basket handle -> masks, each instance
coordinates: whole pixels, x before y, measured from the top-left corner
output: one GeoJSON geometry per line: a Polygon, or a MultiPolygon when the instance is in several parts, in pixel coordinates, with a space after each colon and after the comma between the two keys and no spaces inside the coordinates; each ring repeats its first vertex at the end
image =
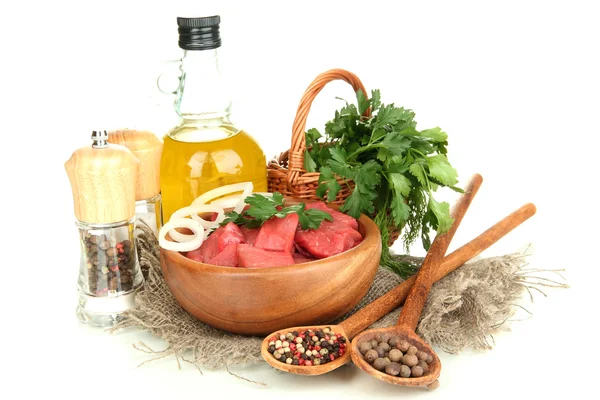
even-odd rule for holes
{"type": "MultiPolygon", "coordinates": [[[[304,92],[297,110],[292,130],[292,141],[288,157],[288,162],[287,181],[290,186],[298,181],[301,173],[306,172],[304,168],[304,152],[306,149],[305,134],[307,117],[313,101],[326,84],[335,80],[342,80],[350,84],[356,93],[360,88],[366,98],[367,94],[363,84],[357,76],[351,72],[341,69],[332,69],[317,76],[304,92]]],[[[370,114],[370,109],[365,112],[366,117],[370,114]]]]}

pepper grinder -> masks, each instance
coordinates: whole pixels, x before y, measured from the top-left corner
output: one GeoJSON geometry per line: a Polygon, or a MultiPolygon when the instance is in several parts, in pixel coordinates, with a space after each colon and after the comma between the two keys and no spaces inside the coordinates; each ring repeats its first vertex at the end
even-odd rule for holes
{"type": "Polygon", "coordinates": [[[158,232],[163,223],[162,214],[162,203],[160,191],[160,165],[163,146],[163,141],[150,131],[140,131],[129,129],[110,131],[108,137],[109,143],[125,146],[140,160],[140,167],[136,182],[136,203],[135,208],[136,220],[143,220],[153,231],[158,238],[158,232]]]}
{"type": "Polygon", "coordinates": [[[112,326],[120,320],[123,312],[134,306],[135,292],[141,287],[143,280],[138,259],[134,234],[135,212],[135,191],[140,162],[131,151],[124,147],[108,143],[108,135],[106,131],[93,131],[92,136],[93,143],[91,147],[84,147],[75,151],[65,165],[72,189],[77,228],[79,232],[81,251],[78,291],[79,296],[76,316],[83,322],[95,326],[112,326]]]}

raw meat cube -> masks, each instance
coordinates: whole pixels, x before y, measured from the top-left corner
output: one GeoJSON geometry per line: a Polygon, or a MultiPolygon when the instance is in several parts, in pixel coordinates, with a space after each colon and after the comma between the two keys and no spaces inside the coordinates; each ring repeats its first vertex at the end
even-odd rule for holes
{"type": "Polygon", "coordinates": [[[203,262],[202,247],[201,245],[201,247],[195,250],[187,252],[186,257],[187,257],[195,261],[202,262],[203,262]]]}
{"type": "Polygon", "coordinates": [[[237,249],[238,243],[230,243],[219,253],[208,261],[207,264],[222,266],[237,267],[238,265],[237,249]]]}
{"type": "Polygon", "coordinates": [[[256,228],[254,229],[248,228],[245,226],[241,226],[240,229],[244,237],[246,243],[252,246],[254,246],[257,237],[260,231],[260,229],[256,228]]]}
{"type": "Polygon", "coordinates": [[[219,237],[222,233],[222,226],[211,233],[208,237],[203,243],[200,248],[200,251],[202,255],[203,262],[205,262],[212,258],[219,253],[219,248],[218,241],[219,237]]]}
{"type": "Polygon", "coordinates": [[[347,225],[341,222],[335,221],[333,223],[328,221],[323,221],[321,225],[323,229],[337,233],[343,236],[345,240],[345,246],[344,250],[347,250],[359,244],[362,240],[362,235],[356,230],[351,228],[347,225]]]}
{"type": "Polygon", "coordinates": [[[242,233],[239,227],[233,222],[230,222],[224,226],[217,229],[222,231],[218,237],[218,248],[219,252],[223,250],[226,246],[232,243],[245,243],[244,235],[242,233]]]}
{"type": "Polygon", "coordinates": [[[315,230],[313,229],[296,231],[295,242],[315,257],[318,258],[324,258],[343,252],[345,247],[345,240],[343,236],[337,233],[329,231],[320,228],[315,230]]]}
{"type": "Polygon", "coordinates": [[[294,237],[299,219],[298,214],[292,213],[283,218],[272,218],[264,223],[260,229],[254,245],[259,248],[272,251],[282,251],[290,253],[292,251],[294,243],[294,237]]]}
{"type": "Polygon", "coordinates": [[[203,243],[200,248],[187,253],[187,257],[194,260],[207,263],[210,260],[223,250],[228,244],[235,243],[245,243],[244,237],[238,226],[231,222],[226,225],[221,227],[220,227],[213,231],[203,243]]]}
{"type": "Polygon", "coordinates": [[[348,215],[341,212],[328,207],[325,203],[321,202],[317,202],[313,203],[306,203],[306,209],[317,209],[322,211],[327,212],[331,215],[335,222],[341,222],[347,225],[356,230],[358,230],[358,223],[356,219],[348,215]]]}
{"type": "Polygon", "coordinates": [[[327,221],[323,221],[318,229],[298,230],[295,236],[295,242],[301,247],[317,258],[323,258],[335,255],[347,250],[355,246],[362,241],[362,237],[359,232],[353,229],[344,223],[337,221],[331,222],[327,221]]]}
{"type": "Polygon", "coordinates": [[[237,244],[238,263],[240,267],[251,268],[263,268],[281,266],[290,265],[294,264],[294,260],[290,253],[270,251],[259,248],[253,247],[247,244],[237,244]]]}

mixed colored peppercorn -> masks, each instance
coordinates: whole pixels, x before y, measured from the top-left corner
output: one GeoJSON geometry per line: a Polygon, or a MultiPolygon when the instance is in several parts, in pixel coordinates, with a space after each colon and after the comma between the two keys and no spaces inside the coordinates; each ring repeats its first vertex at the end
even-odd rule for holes
{"type": "Polygon", "coordinates": [[[372,340],[365,340],[358,343],[358,348],[364,359],[376,369],[390,375],[405,378],[423,376],[429,372],[429,365],[433,360],[433,356],[425,352],[417,350],[419,349],[397,336],[392,336],[378,332],[372,340]]]}
{"type": "Polygon", "coordinates": [[[93,234],[87,230],[83,235],[83,246],[85,261],[87,268],[87,287],[85,291],[89,292],[97,296],[105,296],[120,292],[125,292],[133,290],[135,258],[131,254],[134,250],[129,240],[118,242],[109,240],[106,234],[93,234]]]}
{"type": "Polygon", "coordinates": [[[273,356],[278,361],[292,365],[307,366],[322,365],[332,361],[344,355],[346,351],[347,339],[340,334],[334,333],[330,326],[322,329],[310,329],[303,331],[296,331],[284,333],[278,333],[270,338],[269,343],[268,350],[273,356]]]}

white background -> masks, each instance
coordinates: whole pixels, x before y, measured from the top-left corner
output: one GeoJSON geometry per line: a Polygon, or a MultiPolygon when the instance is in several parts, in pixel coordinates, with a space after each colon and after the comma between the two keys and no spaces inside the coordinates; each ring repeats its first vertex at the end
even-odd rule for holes
{"type": "MultiPolygon", "coordinates": [[[[374,0],[358,2],[174,2],[153,5],[148,2],[3,2],[0,10],[2,129],[1,162],[3,226],[2,233],[2,389],[11,399],[54,394],[72,398],[258,398],[418,398],[561,398],[581,393],[592,396],[598,360],[596,331],[598,272],[598,211],[597,198],[600,90],[598,53],[600,30],[594,2],[510,2],[387,2],[374,0]],[[522,303],[534,316],[513,324],[513,331],[496,337],[495,350],[454,356],[439,352],[443,365],[440,389],[434,392],[394,387],[381,383],[350,366],[318,378],[285,376],[264,365],[232,368],[238,374],[268,384],[265,388],[235,378],[222,371],[200,373],[187,364],[180,371],[172,357],[137,367],[149,357],[130,346],[139,339],[160,350],[165,344],[138,330],[113,335],[78,324],[74,314],[79,256],[70,189],[63,164],[75,149],[88,143],[90,130],[153,125],[157,131],[169,125],[169,100],[156,95],[154,82],[164,60],[178,58],[176,16],[222,15],[222,69],[231,87],[235,121],[257,139],[269,157],[288,148],[295,109],[305,88],[317,74],[335,66],[356,72],[368,89],[381,88],[384,100],[415,109],[420,128],[441,126],[450,136],[449,157],[464,183],[472,172],[481,172],[485,181],[449,249],[458,247],[522,204],[532,201],[539,207],[537,215],[491,249],[485,255],[510,253],[534,243],[531,268],[566,269],[569,290],[547,290],[548,298],[536,294],[533,305],[525,297],[522,303]]],[[[316,99],[308,125],[321,128],[340,104],[334,97],[353,98],[346,84],[332,84],[316,99]]],[[[454,200],[452,193],[439,193],[440,199],[454,200]]],[[[412,253],[423,254],[417,245],[412,253]]]]}

